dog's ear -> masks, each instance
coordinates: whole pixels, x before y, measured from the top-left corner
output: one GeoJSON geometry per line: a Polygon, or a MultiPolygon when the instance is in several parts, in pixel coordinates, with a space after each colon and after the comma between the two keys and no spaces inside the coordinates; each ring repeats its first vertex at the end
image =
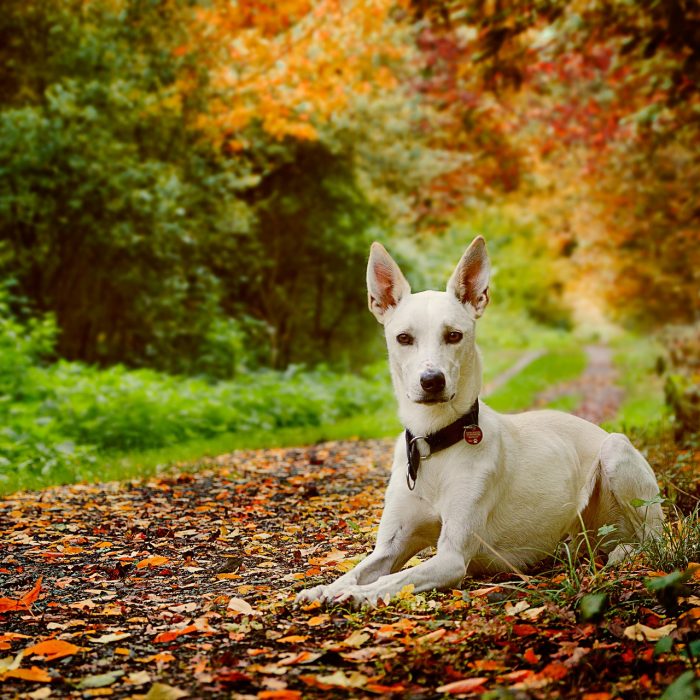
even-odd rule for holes
{"type": "Polygon", "coordinates": [[[381,244],[374,242],[371,247],[367,271],[368,304],[370,310],[380,323],[384,323],[384,317],[387,310],[398,305],[402,298],[410,294],[410,286],[396,263],[381,244]]]}
{"type": "Polygon", "coordinates": [[[447,285],[447,292],[455,295],[462,304],[472,305],[477,319],[481,316],[489,300],[488,288],[490,276],[490,263],[487,252],[485,240],[481,235],[474,239],[461,258],[447,285]]]}

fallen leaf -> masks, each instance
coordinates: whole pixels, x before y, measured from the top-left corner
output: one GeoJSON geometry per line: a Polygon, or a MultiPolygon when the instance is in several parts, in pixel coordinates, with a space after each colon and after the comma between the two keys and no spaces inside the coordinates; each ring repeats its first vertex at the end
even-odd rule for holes
{"type": "Polygon", "coordinates": [[[330,620],[330,616],[327,614],[323,614],[316,616],[312,617],[305,623],[309,626],[319,626],[330,620]]]}
{"type": "Polygon", "coordinates": [[[132,633],[122,632],[119,632],[105,635],[103,635],[97,638],[90,639],[91,642],[99,644],[106,644],[112,642],[121,640],[130,637],[132,633]]]}
{"type": "Polygon", "coordinates": [[[477,690],[484,690],[483,684],[487,682],[489,678],[481,677],[458,680],[457,681],[441,686],[436,689],[436,692],[441,693],[456,694],[474,692],[477,690]]]}
{"type": "Polygon", "coordinates": [[[52,689],[47,686],[43,686],[32,692],[27,694],[27,697],[33,700],[45,700],[52,695],[52,689]]]}
{"type": "Polygon", "coordinates": [[[200,631],[196,624],[190,624],[183,628],[163,632],[157,635],[154,640],[155,643],[163,643],[172,641],[177,638],[184,635],[200,631]]]}
{"type": "Polygon", "coordinates": [[[537,664],[539,662],[540,658],[533,650],[530,646],[523,655],[523,659],[527,662],[533,665],[537,664]]]}
{"type": "Polygon", "coordinates": [[[676,624],[672,623],[658,628],[652,628],[639,623],[626,628],[623,633],[625,637],[638,641],[657,641],[663,637],[668,636],[672,631],[676,629],[676,624]]]}
{"type": "Polygon", "coordinates": [[[322,676],[316,676],[317,680],[321,683],[330,686],[335,686],[347,688],[357,688],[362,687],[367,683],[368,677],[353,670],[348,676],[341,670],[336,670],[333,674],[322,676]]]}
{"type": "Polygon", "coordinates": [[[154,567],[161,566],[169,562],[170,558],[158,555],[155,555],[139,561],[136,565],[136,569],[140,569],[148,567],[154,567]]]}
{"type": "Polygon", "coordinates": [[[358,648],[367,641],[371,636],[365,632],[359,630],[355,630],[346,638],[341,642],[341,646],[354,648],[358,648]]]}
{"type": "Polygon", "coordinates": [[[277,639],[278,642],[287,643],[301,643],[307,640],[309,636],[301,635],[290,635],[277,639]]]}
{"type": "Polygon", "coordinates": [[[144,671],[138,671],[130,674],[125,680],[130,683],[136,685],[143,685],[151,681],[151,676],[148,672],[144,671]]]}
{"type": "Polygon", "coordinates": [[[247,602],[243,599],[234,597],[230,599],[228,604],[227,609],[241,614],[248,615],[255,615],[260,614],[252,608],[252,606],[247,602]]]}
{"type": "Polygon", "coordinates": [[[156,682],[151,687],[146,695],[142,697],[146,700],[177,700],[188,695],[187,692],[176,687],[156,682]]]}
{"type": "Polygon", "coordinates": [[[260,691],[256,696],[261,700],[301,700],[302,695],[300,691],[288,690],[279,690],[268,690],[260,691]]]}
{"type": "Polygon", "coordinates": [[[7,598],[0,598],[0,613],[4,612],[23,611],[29,610],[31,606],[37,599],[42,589],[42,581],[43,577],[40,576],[37,580],[34,586],[30,591],[23,595],[18,600],[7,598]]]}
{"type": "Polygon", "coordinates": [[[80,689],[102,688],[111,685],[117,681],[120,677],[124,675],[124,671],[120,670],[116,670],[102,674],[91,675],[84,678],[75,686],[80,689]]]}
{"type": "Polygon", "coordinates": [[[319,658],[324,654],[305,651],[299,652],[301,653],[287,655],[281,660],[276,663],[280,666],[296,665],[300,664],[311,663],[319,658]]]}
{"type": "Polygon", "coordinates": [[[56,659],[75,654],[76,652],[81,651],[82,648],[66,641],[55,639],[50,639],[38,643],[24,650],[25,656],[42,656],[48,661],[52,661],[56,659]]]}
{"type": "Polygon", "coordinates": [[[14,678],[34,682],[51,682],[52,678],[46,671],[35,666],[28,669],[14,669],[0,674],[0,680],[8,678],[14,678]]]}

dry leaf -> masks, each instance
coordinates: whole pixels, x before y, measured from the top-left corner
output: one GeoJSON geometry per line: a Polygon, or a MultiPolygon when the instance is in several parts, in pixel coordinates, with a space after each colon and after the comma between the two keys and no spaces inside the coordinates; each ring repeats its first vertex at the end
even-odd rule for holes
{"type": "Polygon", "coordinates": [[[154,683],[151,687],[146,695],[142,697],[146,700],[177,700],[180,698],[188,696],[187,692],[175,687],[160,683],[154,683]]]}
{"type": "Polygon", "coordinates": [[[652,628],[639,623],[626,628],[623,633],[625,637],[638,641],[657,641],[662,638],[668,636],[677,626],[674,622],[658,628],[652,628]]]}
{"type": "Polygon", "coordinates": [[[32,655],[45,657],[48,662],[66,656],[72,655],[81,650],[82,648],[66,641],[55,639],[49,639],[32,646],[24,650],[25,656],[32,656],[32,655]]]}
{"type": "Polygon", "coordinates": [[[8,678],[14,678],[34,682],[51,682],[52,678],[46,671],[35,666],[28,669],[21,669],[19,668],[5,672],[0,675],[0,680],[8,678]]]}
{"type": "Polygon", "coordinates": [[[168,557],[157,555],[155,555],[139,561],[136,565],[136,569],[141,569],[147,567],[155,567],[164,565],[170,561],[168,557]]]}
{"type": "Polygon", "coordinates": [[[441,693],[456,694],[474,692],[478,689],[483,690],[483,684],[487,682],[489,678],[482,677],[476,678],[464,679],[438,687],[436,692],[441,693]]]}
{"type": "Polygon", "coordinates": [[[256,615],[261,614],[254,610],[250,604],[243,599],[234,597],[230,599],[227,608],[229,611],[233,611],[241,614],[248,615],[256,615]]]}

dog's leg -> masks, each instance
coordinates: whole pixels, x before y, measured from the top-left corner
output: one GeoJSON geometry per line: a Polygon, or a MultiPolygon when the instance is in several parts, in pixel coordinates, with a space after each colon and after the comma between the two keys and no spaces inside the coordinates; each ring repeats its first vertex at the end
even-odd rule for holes
{"type": "Polygon", "coordinates": [[[371,583],[383,576],[399,570],[414,554],[428,546],[435,544],[439,530],[439,523],[437,517],[425,503],[413,495],[407,497],[405,493],[406,489],[404,485],[396,489],[388,488],[386,505],[381,519],[374,551],[351,570],[330,584],[317,586],[300,592],[296,598],[296,602],[319,600],[323,602],[331,602],[348,590],[371,583]]]}
{"type": "Polygon", "coordinates": [[[645,459],[633,446],[627,436],[613,432],[602,444],[599,457],[603,473],[604,483],[609,489],[618,505],[621,516],[618,523],[621,542],[609,555],[608,560],[611,564],[619,563],[629,556],[635,549],[629,542],[643,543],[646,539],[658,537],[662,531],[664,515],[658,500],[659,490],[654,473],[645,459]],[[645,505],[638,506],[632,505],[635,500],[645,501],[645,505]]]}
{"type": "Polygon", "coordinates": [[[344,590],[340,595],[336,595],[335,602],[349,602],[355,605],[369,604],[376,605],[379,600],[388,600],[408,585],[413,585],[414,592],[419,592],[459,586],[466,573],[469,562],[479,549],[476,539],[471,535],[483,525],[483,520],[474,518],[475,510],[468,507],[468,499],[454,498],[457,508],[446,509],[453,517],[445,519],[437,545],[437,554],[427,561],[402,571],[381,576],[375,582],[364,585],[355,585],[344,590]]]}

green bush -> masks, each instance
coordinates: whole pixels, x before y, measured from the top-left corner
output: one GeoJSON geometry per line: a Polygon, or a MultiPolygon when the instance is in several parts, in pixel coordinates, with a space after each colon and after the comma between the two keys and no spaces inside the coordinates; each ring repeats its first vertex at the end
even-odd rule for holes
{"type": "Polygon", "coordinates": [[[340,375],[323,366],[310,370],[295,365],[282,372],[270,370],[248,371],[241,363],[238,377],[232,381],[213,381],[207,378],[175,376],[147,369],[131,370],[119,365],[104,369],[66,360],[44,365],[42,359],[52,355],[56,328],[50,317],[23,322],[9,314],[6,292],[0,298],[0,480],[22,483],[73,481],[92,475],[100,455],[156,448],[219,435],[329,424],[346,417],[371,412],[391,401],[390,383],[383,377],[340,375]]]}

